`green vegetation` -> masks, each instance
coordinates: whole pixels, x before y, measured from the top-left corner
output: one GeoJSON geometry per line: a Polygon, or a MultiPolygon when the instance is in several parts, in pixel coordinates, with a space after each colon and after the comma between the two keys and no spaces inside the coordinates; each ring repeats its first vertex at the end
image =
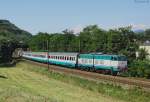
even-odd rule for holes
{"type": "MultiPolygon", "coordinates": [[[[103,92],[98,93],[100,92],[97,91],[97,87],[94,88],[94,87],[89,90],[91,85],[97,86],[98,84],[95,85],[95,83],[85,80],[73,77],[62,75],[63,74],[49,73],[46,70],[46,69],[33,65],[27,63],[21,62],[22,63],[18,63],[15,67],[4,67],[0,68],[0,102],[113,102],[124,102],[124,101],[111,97],[112,91],[115,91],[117,88],[114,90],[111,90],[111,85],[107,85],[105,88],[103,84],[102,86],[103,90],[107,90],[108,96],[107,94],[103,95],[103,92]],[[87,87],[83,87],[87,85],[87,87]],[[110,88],[110,93],[109,91],[110,88]]],[[[143,100],[139,102],[146,102],[148,98],[145,98],[146,93],[142,95],[140,95],[141,100],[143,100]]],[[[120,90],[120,88],[117,89],[120,90]]]]}
{"type": "Polygon", "coordinates": [[[149,78],[150,80],[150,67],[149,60],[134,60],[132,64],[130,64],[129,71],[127,74],[128,74],[128,76],[138,77],[142,77],[149,78]]]}
{"type": "Polygon", "coordinates": [[[34,65],[30,67],[29,66],[28,70],[40,73],[41,74],[46,75],[50,78],[52,78],[56,80],[58,80],[65,83],[74,85],[75,86],[90,90],[91,91],[97,93],[104,94],[102,95],[113,97],[113,98],[123,100],[129,102],[149,102],[150,98],[150,93],[142,91],[140,88],[136,88],[124,89],[123,88],[119,86],[115,86],[111,84],[108,83],[106,84],[99,82],[91,81],[77,77],[65,75],[64,74],[60,74],[52,72],[49,72],[47,69],[34,65]]]}
{"type": "Polygon", "coordinates": [[[22,30],[21,29],[17,27],[13,24],[7,20],[0,20],[0,41],[2,39],[9,40],[13,40],[11,39],[18,41],[18,40],[21,41],[27,41],[29,37],[30,38],[32,36],[29,32],[22,30]]]}
{"type": "Polygon", "coordinates": [[[28,46],[26,45],[29,40],[29,39],[32,35],[29,33],[25,31],[20,29],[13,24],[11,23],[7,20],[0,20],[0,63],[8,63],[12,61],[12,54],[16,48],[25,48],[28,46]]]}

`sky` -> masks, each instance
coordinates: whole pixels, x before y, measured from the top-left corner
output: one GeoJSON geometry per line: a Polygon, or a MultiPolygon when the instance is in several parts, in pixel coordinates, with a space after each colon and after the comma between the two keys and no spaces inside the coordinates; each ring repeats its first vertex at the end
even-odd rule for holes
{"type": "Polygon", "coordinates": [[[85,27],[89,25],[97,24],[100,28],[106,29],[111,29],[119,27],[132,25],[134,30],[135,29],[145,29],[150,28],[150,0],[0,0],[0,19],[5,19],[9,20],[20,28],[30,32],[33,34],[35,34],[39,32],[44,32],[53,33],[60,32],[66,29],[72,29],[76,33],[80,31],[85,27]]]}

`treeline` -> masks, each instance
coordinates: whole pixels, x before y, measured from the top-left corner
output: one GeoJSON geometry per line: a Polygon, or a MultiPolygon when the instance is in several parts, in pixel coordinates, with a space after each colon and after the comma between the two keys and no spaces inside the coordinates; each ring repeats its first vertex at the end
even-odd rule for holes
{"type": "Polygon", "coordinates": [[[24,48],[22,49],[27,48],[28,48],[28,45],[24,43],[22,43],[18,41],[12,40],[14,39],[10,40],[2,39],[0,41],[0,64],[7,64],[5,63],[9,64],[12,63],[13,59],[13,56],[12,56],[15,50],[15,49],[20,48],[24,48]]]}
{"type": "Polygon", "coordinates": [[[50,53],[51,52],[77,52],[84,53],[95,52],[99,52],[107,54],[113,54],[126,55],[128,59],[129,68],[129,72],[125,75],[131,76],[150,77],[150,66],[149,61],[146,60],[147,51],[143,50],[139,50],[140,54],[139,58],[136,58],[136,51],[138,51],[139,45],[143,43],[144,41],[149,40],[150,40],[150,29],[148,29],[144,32],[142,32],[136,33],[131,30],[131,27],[126,27],[115,29],[111,29],[107,31],[98,27],[97,25],[91,25],[86,27],[80,33],[76,34],[74,34],[74,32],[69,30],[65,30],[61,33],[53,33],[55,34],[43,33],[41,32],[36,35],[33,36],[29,42],[30,50],[35,51],[45,51],[49,48],[50,53]],[[138,67],[141,66],[140,68],[138,67]]]}
{"type": "Polygon", "coordinates": [[[125,55],[130,59],[132,60],[136,58],[135,52],[138,50],[140,44],[147,40],[150,40],[150,30],[146,30],[145,32],[135,33],[131,30],[131,27],[127,27],[115,29],[112,29],[107,31],[100,28],[96,25],[91,25],[84,28],[83,31],[78,34],[74,34],[73,32],[69,30],[65,30],[61,33],[53,33],[55,34],[43,33],[41,32],[36,35],[34,35],[31,39],[29,43],[30,49],[33,51],[43,51],[48,49],[47,42],[48,40],[49,42],[49,51],[52,52],[79,52],[83,53],[94,52],[100,52],[110,54],[121,54],[125,55]]]}
{"type": "Polygon", "coordinates": [[[0,20],[0,64],[5,63],[10,63],[14,60],[13,59],[12,55],[16,48],[23,48],[27,47],[27,44],[26,44],[32,36],[30,33],[19,28],[15,25],[10,22],[11,21],[5,20],[0,20]]]}

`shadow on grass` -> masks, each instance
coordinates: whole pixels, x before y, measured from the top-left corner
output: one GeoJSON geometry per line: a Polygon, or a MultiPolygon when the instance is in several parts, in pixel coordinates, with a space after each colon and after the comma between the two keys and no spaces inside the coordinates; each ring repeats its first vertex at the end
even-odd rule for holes
{"type": "Polygon", "coordinates": [[[2,63],[1,65],[0,63],[0,68],[12,68],[17,64],[15,63],[11,64],[13,63],[2,63]]]}
{"type": "Polygon", "coordinates": [[[0,75],[0,78],[7,79],[8,79],[6,76],[0,75]]]}
{"type": "Polygon", "coordinates": [[[15,67],[17,63],[21,61],[22,60],[18,59],[16,60],[12,60],[14,61],[4,63],[0,63],[0,68],[11,68],[15,67]]]}

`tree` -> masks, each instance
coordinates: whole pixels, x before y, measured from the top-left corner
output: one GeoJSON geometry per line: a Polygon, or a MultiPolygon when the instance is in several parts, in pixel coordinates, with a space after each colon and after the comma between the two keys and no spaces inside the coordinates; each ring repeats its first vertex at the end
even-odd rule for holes
{"type": "Polygon", "coordinates": [[[81,52],[105,52],[106,47],[107,39],[106,31],[105,31],[101,29],[96,25],[92,25],[85,27],[82,32],[81,32],[79,36],[81,47],[81,49],[82,47],[81,52]]]}
{"type": "Polygon", "coordinates": [[[16,48],[23,48],[27,47],[26,44],[22,43],[17,42],[19,41],[9,40],[1,40],[0,43],[0,63],[7,63],[12,61],[13,60],[12,55],[16,48]]]}
{"type": "Polygon", "coordinates": [[[129,76],[136,77],[141,77],[150,78],[150,65],[149,60],[134,60],[133,63],[130,64],[128,72],[129,76]]]}
{"type": "Polygon", "coordinates": [[[146,50],[142,48],[143,49],[139,49],[138,52],[139,54],[138,59],[142,60],[146,59],[146,57],[148,54],[146,50]]]}
{"type": "Polygon", "coordinates": [[[37,35],[33,36],[28,44],[30,45],[28,46],[32,49],[31,50],[37,51],[36,50],[38,51],[41,50],[42,51],[47,50],[47,40],[49,39],[49,35],[50,34],[46,33],[39,32],[37,35]]]}

